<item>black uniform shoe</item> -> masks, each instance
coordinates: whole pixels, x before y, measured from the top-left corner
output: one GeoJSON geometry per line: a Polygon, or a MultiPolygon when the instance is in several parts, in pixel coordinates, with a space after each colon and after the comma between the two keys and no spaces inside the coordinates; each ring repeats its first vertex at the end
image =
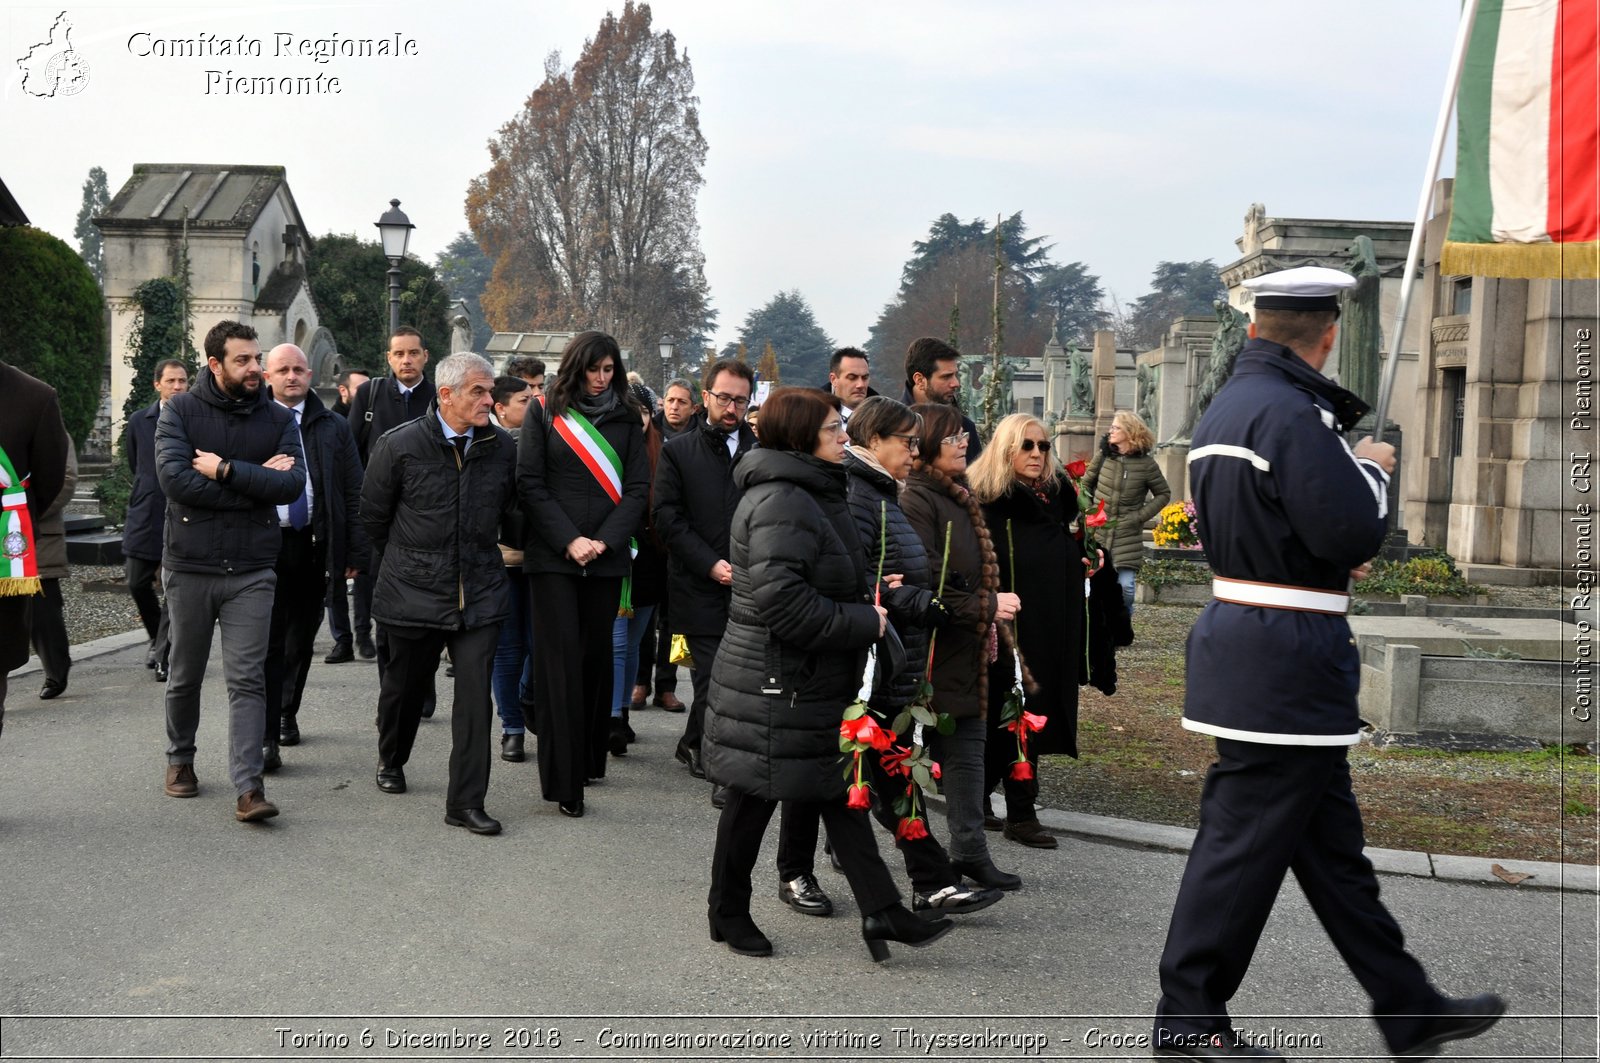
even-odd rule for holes
{"type": "Polygon", "coordinates": [[[1443,1044],[1455,1040],[1474,1037],[1492,1027],[1507,1010],[1506,1000],[1493,993],[1484,993],[1472,997],[1456,999],[1446,998],[1443,1008],[1429,1020],[1420,1039],[1408,1048],[1393,1052],[1397,1060],[1433,1058],[1443,1044]]]}
{"type": "Polygon", "coordinates": [[[370,636],[358,638],[357,647],[360,656],[364,659],[374,659],[377,655],[376,647],[372,638],[370,636]]]}
{"type": "Polygon", "coordinates": [[[45,679],[39,696],[41,700],[51,700],[63,693],[67,685],[65,680],[45,679]]]}
{"type": "Polygon", "coordinates": [[[279,743],[275,741],[269,741],[263,745],[263,773],[270,773],[282,768],[282,761],[279,749],[279,743]]]}
{"type": "Polygon", "coordinates": [[[331,653],[324,658],[324,664],[336,664],[349,662],[355,659],[352,647],[349,643],[336,643],[331,653]]]}
{"type": "Polygon", "coordinates": [[[611,716],[608,725],[608,750],[613,756],[622,757],[627,755],[629,741],[623,721],[620,716],[611,716]]]}
{"type": "Polygon", "coordinates": [[[833,915],[834,907],[832,901],[820,886],[813,874],[804,873],[791,880],[781,882],[778,893],[779,899],[796,911],[809,916],[826,917],[833,915]]]}
{"type": "Polygon", "coordinates": [[[525,736],[521,733],[514,734],[502,734],[500,758],[508,762],[523,762],[525,758],[525,736]]]}
{"type": "Polygon", "coordinates": [[[295,717],[284,716],[280,720],[279,734],[278,738],[279,744],[286,746],[293,746],[299,744],[301,736],[295,717]]]}
{"type": "Polygon", "coordinates": [[[492,835],[500,833],[502,827],[500,822],[487,815],[483,809],[474,808],[451,812],[447,811],[443,821],[448,825],[464,827],[472,833],[484,835],[492,835]]]}
{"type": "Polygon", "coordinates": [[[169,677],[169,668],[167,662],[163,661],[158,661],[155,666],[154,670],[157,681],[163,683],[167,682],[169,677]]]}
{"type": "Polygon", "coordinates": [[[380,766],[377,771],[376,784],[381,791],[391,794],[405,793],[407,789],[406,779],[402,768],[389,768],[380,766]]]}

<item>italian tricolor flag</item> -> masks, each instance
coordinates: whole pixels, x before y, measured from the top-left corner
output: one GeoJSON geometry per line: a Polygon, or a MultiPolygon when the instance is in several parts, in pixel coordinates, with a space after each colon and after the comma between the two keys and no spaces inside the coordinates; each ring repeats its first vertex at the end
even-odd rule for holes
{"type": "Polygon", "coordinates": [[[1458,153],[1451,219],[1440,268],[1445,274],[1535,278],[1600,278],[1600,110],[1600,54],[1596,50],[1600,0],[1480,0],[1458,93],[1458,153]]]}

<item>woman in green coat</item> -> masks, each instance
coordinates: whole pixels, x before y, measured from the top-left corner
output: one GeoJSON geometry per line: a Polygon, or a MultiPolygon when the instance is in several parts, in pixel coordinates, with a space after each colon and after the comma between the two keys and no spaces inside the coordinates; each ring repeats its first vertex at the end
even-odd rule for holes
{"type": "Polygon", "coordinates": [[[1112,425],[1085,477],[1085,487],[1097,501],[1103,500],[1108,521],[1111,525],[1109,556],[1114,566],[1128,612],[1132,615],[1136,574],[1143,561],[1142,530],[1171,500],[1170,488],[1151,453],[1155,444],[1153,433],[1135,413],[1120,410],[1114,416],[1112,425]]]}

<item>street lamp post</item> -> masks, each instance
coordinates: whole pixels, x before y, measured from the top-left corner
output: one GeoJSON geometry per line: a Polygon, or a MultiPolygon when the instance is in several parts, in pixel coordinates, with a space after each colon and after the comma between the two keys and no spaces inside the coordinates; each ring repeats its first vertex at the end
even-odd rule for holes
{"type": "Polygon", "coordinates": [[[662,381],[661,395],[664,400],[671,373],[671,365],[676,343],[671,337],[664,337],[659,340],[659,352],[661,361],[662,381]]]}
{"type": "Polygon", "coordinates": [[[389,291],[390,330],[391,336],[399,327],[401,279],[401,264],[405,257],[411,231],[415,227],[404,212],[399,209],[400,203],[399,199],[390,199],[390,209],[374,224],[379,228],[384,255],[389,259],[390,267],[388,271],[389,291]]]}

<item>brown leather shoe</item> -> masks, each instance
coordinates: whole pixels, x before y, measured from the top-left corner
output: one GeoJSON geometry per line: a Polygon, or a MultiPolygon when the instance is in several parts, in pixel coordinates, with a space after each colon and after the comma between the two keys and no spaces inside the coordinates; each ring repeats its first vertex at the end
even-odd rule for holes
{"type": "Polygon", "coordinates": [[[1058,844],[1056,837],[1045,830],[1038,821],[1034,819],[1025,821],[1006,824],[1003,831],[1004,837],[1030,847],[1045,849],[1055,849],[1058,844]]]}
{"type": "Polygon", "coordinates": [[[644,685],[635,685],[632,690],[630,706],[631,710],[643,710],[649,695],[649,688],[644,685]]]}
{"type": "Polygon", "coordinates": [[[166,769],[164,790],[168,796],[178,798],[192,798],[198,795],[198,782],[192,764],[169,764],[166,769]]]}
{"type": "Polygon", "coordinates": [[[273,804],[265,799],[263,791],[258,789],[238,797],[236,809],[236,819],[242,822],[253,822],[271,818],[279,815],[279,809],[273,804]]]}
{"type": "Polygon", "coordinates": [[[685,712],[686,706],[671,690],[657,694],[653,701],[653,705],[666,711],[676,713],[685,712]]]}

